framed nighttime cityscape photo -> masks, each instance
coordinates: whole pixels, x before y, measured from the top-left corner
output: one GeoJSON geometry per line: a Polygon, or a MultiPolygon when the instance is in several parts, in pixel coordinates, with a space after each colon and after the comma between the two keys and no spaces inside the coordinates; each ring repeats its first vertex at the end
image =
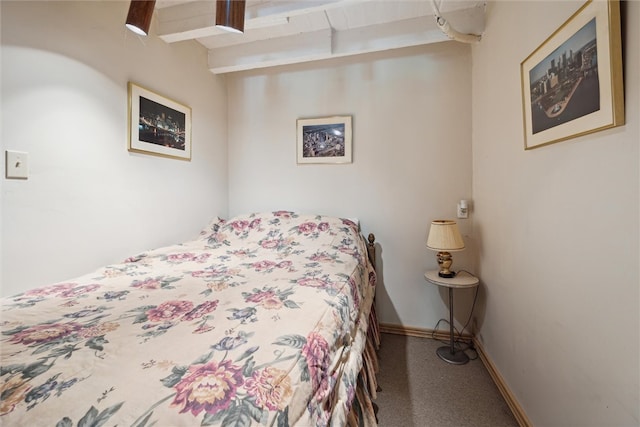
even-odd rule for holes
{"type": "Polygon", "coordinates": [[[191,161],[191,109],[186,106],[130,82],[128,86],[129,109],[129,134],[128,151],[142,153],[191,161]]]}
{"type": "MultiPolygon", "coordinates": [[[[620,6],[617,0],[599,1],[589,0],[541,45],[521,63],[521,71],[525,141],[525,149],[531,149],[624,124],[624,99],[622,69],[620,6]]],[[[554,11],[551,3],[549,12],[554,11]]]]}
{"type": "Polygon", "coordinates": [[[297,164],[322,163],[352,163],[352,125],[351,116],[333,116],[333,117],[302,119],[297,119],[297,164]]]}

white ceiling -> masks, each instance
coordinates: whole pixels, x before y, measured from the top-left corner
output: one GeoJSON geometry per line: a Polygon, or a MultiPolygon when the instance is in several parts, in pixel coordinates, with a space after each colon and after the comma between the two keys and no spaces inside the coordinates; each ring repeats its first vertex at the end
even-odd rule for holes
{"type": "MultiPolygon", "coordinates": [[[[247,0],[245,15],[245,34],[234,34],[215,27],[215,0],[200,1],[176,0],[157,0],[155,17],[158,36],[168,43],[194,39],[208,49],[209,69],[216,74],[358,54],[445,41],[450,40],[436,24],[433,2],[429,0],[247,0]]],[[[484,30],[485,1],[457,0],[435,0],[436,7],[454,30],[462,33],[481,34],[484,30]]]]}

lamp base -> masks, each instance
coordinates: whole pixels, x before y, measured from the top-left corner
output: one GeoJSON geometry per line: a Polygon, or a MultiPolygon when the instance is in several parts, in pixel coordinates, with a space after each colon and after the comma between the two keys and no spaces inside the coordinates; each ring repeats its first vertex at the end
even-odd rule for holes
{"type": "Polygon", "coordinates": [[[459,350],[452,353],[450,346],[443,346],[436,349],[437,356],[444,361],[452,364],[459,365],[465,364],[469,362],[469,358],[464,351],[459,350]]]}
{"type": "Polygon", "coordinates": [[[440,271],[439,270],[438,276],[444,278],[451,278],[455,277],[456,273],[452,271],[448,272],[448,273],[440,271]]]}

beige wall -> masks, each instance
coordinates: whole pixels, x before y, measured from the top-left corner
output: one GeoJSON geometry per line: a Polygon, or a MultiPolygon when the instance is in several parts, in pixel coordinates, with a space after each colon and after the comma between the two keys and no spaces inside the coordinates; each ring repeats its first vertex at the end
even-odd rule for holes
{"type": "Polygon", "coordinates": [[[223,78],[212,75],[207,69],[206,51],[194,42],[167,45],[155,36],[140,38],[124,28],[128,2],[20,2],[1,1],[2,65],[2,129],[1,138],[3,149],[29,152],[30,176],[27,181],[9,180],[1,179],[2,242],[1,295],[9,295],[37,286],[72,278],[105,264],[119,261],[139,251],[185,240],[194,236],[210,217],[227,212],[226,103],[223,78]],[[193,160],[188,162],[127,153],[127,83],[133,81],[192,107],[193,160]]]}
{"type": "Polygon", "coordinates": [[[475,206],[475,226],[485,314],[480,333],[486,350],[535,426],[638,426],[639,420],[639,218],[639,102],[640,2],[626,3],[625,64],[626,125],[529,151],[523,149],[519,64],[584,2],[495,2],[488,4],[486,32],[481,43],[473,48],[473,187],[475,206]]]}
{"type": "MultiPolygon", "coordinates": [[[[471,163],[470,46],[450,42],[341,59],[235,74],[228,77],[229,121],[229,205],[231,214],[254,210],[289,209],[359,218],[365,233],[374,232],[380,244],[382,281],[376,297],[382,322],[433,329],[439,318],[448,316],[446,295],[423,279],[424,269],[436,267],[435,254],[425,248],[427,227],[432,219],[455,217],[457,200],[471,197],[471,163]],[[353,163],[344,165],[296,165],[296,119],[332,115],[353,115],[353,163]]],[[[471,250],[455,256],[454,268],[470,267],[471,250]]],[[[470,219],[459,222],[472,245],[470,219]]],[[[468,308],[461,299],[460,309],[468,308]]]]}

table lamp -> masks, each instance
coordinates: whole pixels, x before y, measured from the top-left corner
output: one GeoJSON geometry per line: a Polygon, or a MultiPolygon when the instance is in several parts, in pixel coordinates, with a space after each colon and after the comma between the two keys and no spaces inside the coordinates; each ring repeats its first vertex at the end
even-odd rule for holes
{"type": "Polygon", "coordinates": [[[465,248],[463,239],[458,229],[456,222],[452,220],[434,220],[431,224],[427,241],[427,247],[432,250],[437,251],[437,259],[439,267],[439,276],[445,278],[451,278],[455,276],[454,272],[450,270],[452,263],[452,256],[450,252],[460,251],[465,248]]]}

